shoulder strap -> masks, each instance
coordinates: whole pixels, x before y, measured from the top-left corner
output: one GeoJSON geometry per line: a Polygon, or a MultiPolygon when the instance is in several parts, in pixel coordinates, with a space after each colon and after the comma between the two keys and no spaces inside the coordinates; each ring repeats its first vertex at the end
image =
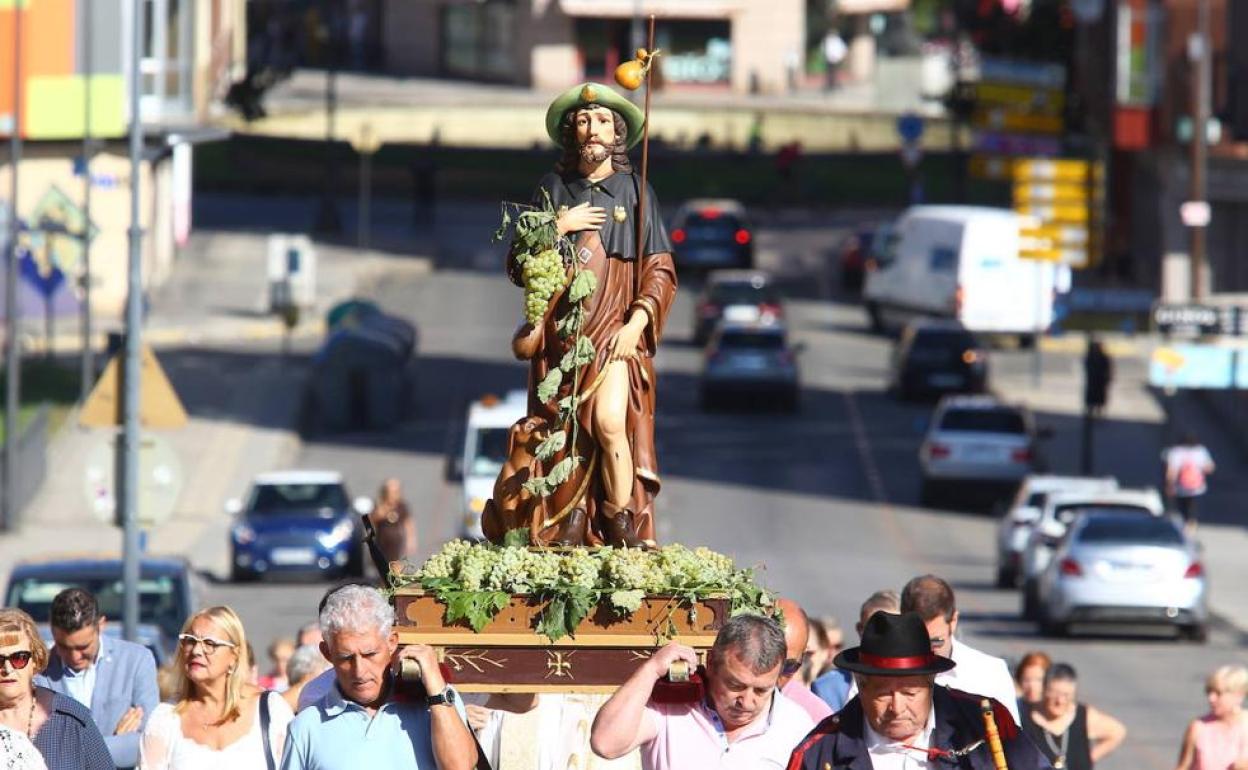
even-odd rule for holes
{"type": "Polygon", "coordinates": [[[261,736],[267,770],[275,770],[275,763],[269,731],[270,725],[270,712],[269,697],[274,693],[268,689],[261,693],[259,707],[259,713],[261,736]]]}

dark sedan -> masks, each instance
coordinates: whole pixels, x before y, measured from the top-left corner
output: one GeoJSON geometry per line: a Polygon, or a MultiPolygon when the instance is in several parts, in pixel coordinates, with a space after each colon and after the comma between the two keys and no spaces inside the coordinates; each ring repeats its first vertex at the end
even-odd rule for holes
{"type": "Polygon", "coordinates": [[[908,325],[897,342],[892,355],[890,378],[892,391],[902,399],[938,396],[951,393],[981,393],[986,390],[988,377],[987,352],[974,335],[956,321],[940,319],[920,319],[908,325]]]}

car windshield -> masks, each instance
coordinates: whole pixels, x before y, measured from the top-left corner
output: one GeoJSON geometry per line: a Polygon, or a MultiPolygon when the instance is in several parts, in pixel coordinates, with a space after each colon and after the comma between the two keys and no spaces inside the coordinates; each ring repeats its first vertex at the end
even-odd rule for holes
{"type": "Polygon", "coordinates": [[[910,357],[917,362],[941,363],[960,359],[965,352],[978,347],[976,340],[970,335],[962,331],[926,329],[918,331],[910,349],[910,357]]]}
{"type": "MultiPolygon", "coordinates": [[[[119,565],[117,577],[58,575],[56,579],[35,577],[16,579],[10,584],[6,605],[24,610],[38,623],[48,623],[52,599],[65,588],[81,587],[95,596],[102,616],[120,621],[122,614],[123,585],[119,565]]],[[[185,606],[181,586],[183,578],[172,575],[144,575],[139,582],[139,622],[158,626],[171,639],[176,637],[191,609],[185,606]]]]}
{"type": "Polygon", "coordinates": [[[339,511],[348,508],[347,497],[341,484],[318,484],[264,484],[256,486],[249,510],[251,514],[270,515],[297,512],[322,511],[339,511]]]}
{"type": "Polygon", "coordinates": [[[766,284],[761,287],[756,287],[748,283],[721,283],[713,286],[710,293],[711,301],[722,306],[744,304],[749,305],[764,304],[779,304],[780,299],[779,294],[772,286],[766,284]]]}
{"type": "Polygon", "coordinates": [[[1064,524],[1069,524],[1081,515],[1092,513],[1102,513],[1133,514],[1141,516],[1151,516],[1151,511],[1146,507],[1134,505],[1101,505],[1073,504],[1058,506],[1055,511],[1055,519],[1064,524]]]}
{"type": "Polygon", "coordinates": [[[950,431],[1022,434],[1026,432],[1023,418],[1017,411],[1004,409],[951,409],[945,412],[940,424],[940,429],[950,431]]]}
{"type": "Polygon", "coordinates": [[[735,243],[735,233],[743,227],[737,217],[726,214],[719,214],[713,217],[707,217],[696,213],[690,215],[687,219],[684,228],[686,235],[686,242],[715,243],[735,243]]]}
{"type": "Polygon", "coordinates": [[[1169,546],[1183,544],[1182,534],[1176,525],[1166,518],[1150,516],[1132,516],[1114,515],[1112,516],[1096,516],[1087,520],[1076,536],[1077,543],[1086,544],[1135,544],[1169,546]]]}
{"type": "Polygon", "coordinates": [[[474,476],[497,476],[508,456],[508,447],[509,429],[505,427],[478,428],[475,435],[475,447],[472,460],[469,465],[468,474],[474,476]]]}
{"type": "Polygon", "coordinates": [[[779,334],[746,332],[731,332],[722,335],[719,342],[720,349],[737,351],[754,350],[774,351],[783,350],[785,346],[783,337],[779,334]]]}

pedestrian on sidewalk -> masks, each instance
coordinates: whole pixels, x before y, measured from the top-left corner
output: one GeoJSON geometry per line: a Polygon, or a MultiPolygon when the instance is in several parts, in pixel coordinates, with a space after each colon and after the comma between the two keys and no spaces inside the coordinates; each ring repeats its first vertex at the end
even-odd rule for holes
{"type": "Polygon", "coordinates": [[[55,652],[44,671],[35,678],[37,684],[74,699],[89,709],[117,768],[133,768],[138,763],[140,738],[149,718],[159,703],[156,667],[151,653],[143,645],[103,634],[107,620],[100,612],[96,598],[89,592],[80,588],[68,588],[55,595],[50,608],[50,624],[55,652]]]}
{"type": "Polygon", "coordinates": [[[1197,521],[1197,501],[1207,492],[1207,478],[1216,468],[1208,449],[1200,443],[1194,432],[1187,431],[1179,442],[1165,451],[1165,482],[1166,492],[1183,518],[1185,526],[1189,533],[1194,532],[1197,521]]]}
{"type": "Polygon", "coordinates": [[[1038,704],[1025,707],[1021,725],[1024,731],[1053,765],[1054,770],[1092,770],[1095,764],[1117,749],[1125,739],[1127,730],[1121,722],[1096,708],[1077,701],[1077,677],[1074,668],[1064,663],[1053,663],[1045,677],[1044,695],[1038,704]]]}
{"type": "Polygon", "coordinates": [[[388,562],[404,559],[413,555],[417,546],[417,536],[414,520],[402,495],[401,482],[396,478],[388,478],[381,486],[370,517],[376,534],[376,542],[388,562]]]}
{"type": "Polygon", "coordinates": [[[1209,676],[1205,689],[1210,708],[1209,713],[1190,722],[1185,734],[1176,770],[1248,770],[1248,715],[1244,711],[1243,705],[1248,688],[1248,669],[1238,665],[1227,665],[1219,668],[1209,676]]]}
{"type": "Polygon", "coordinates": [[[1033,705],[1039,703],[1043,696],[1045,675],[1052,664],[1050,656],[1041,651],[1032,651],[1025,654],[1016,666],[1014,674],[1019,709],[1021,713],[1026,705],[1033,705]]]}
{"type": "Polygon", "coordinates": [[[1100,341],[1092,337],[1088,343],[1084,361],[1085,385],[1085,407],[1092,416],[1099,417],[1103,412],[1107,402],[1108,391],[1113,379],[1113,364],[1100,341]]]}

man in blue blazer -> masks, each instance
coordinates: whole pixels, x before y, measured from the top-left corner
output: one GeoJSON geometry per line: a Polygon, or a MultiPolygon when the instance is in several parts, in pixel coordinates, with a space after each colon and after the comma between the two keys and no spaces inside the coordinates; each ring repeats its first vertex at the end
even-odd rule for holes
{"type": "Polygon", "coordinates": [[[36,684],[69,696],[89,708],[95,723],[103,736],[117,768],[133,768],[138,764],[141,735],[148,718],[159,703],[155,661],[151,652],[144,646],[102,634],[107,619],[100,615],[96,598],[81,588],[69,588],[56,595],[51,606],[50,622],[56,654],[51,656],[46,670],[35,678],[36,684]]]}

